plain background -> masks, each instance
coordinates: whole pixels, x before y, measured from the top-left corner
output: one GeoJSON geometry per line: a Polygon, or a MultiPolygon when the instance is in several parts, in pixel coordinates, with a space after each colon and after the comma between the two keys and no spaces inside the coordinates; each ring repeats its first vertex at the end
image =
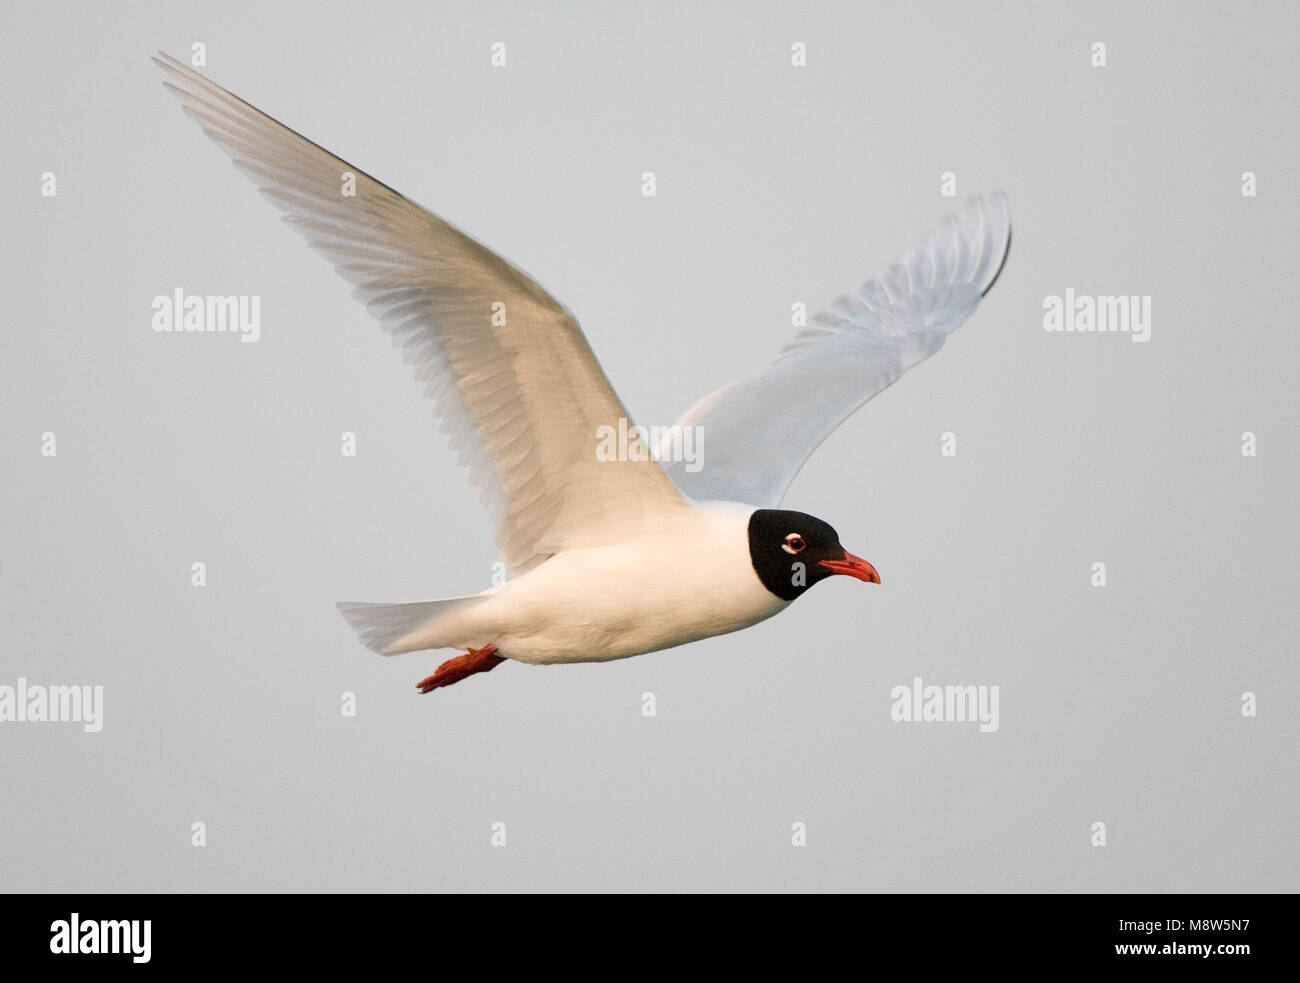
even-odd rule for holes
{"type": "Polygon", "coordinates": [[[10,4],[6,11],[4,280],[0,681],[105,686],[104,731],[50,724],[0,725],[0,880],[10,890],[539,890],[1232,891],[1300,888],[1297,777],[1297,268],[1297,7],[1293,4],[843,4],[807,4],[132,4],[10,4]],[[665,425],[704,392],[760,365],[790,337],[790,304],[816,310],[878,269],[972,193],[1007,190],[1016,243],[999,285],[943,350],[853,417],[809,460],[786,504],[824,517],[883,574],[881,588],[835,579],[753,630],[619,663],[542,668],[513,665],[423,698],[413,686],[451,652],[381,659],[364,650],[332,608],[334,600],[416,600],[484,589],[495,557],[490,527],[400,360],[338,277],[304,246],[164,91],[149,57],[159,47],[186,60],[193,40],[206,42],[209,77],[497,248],[571,307],[637,421],[665,425]],[[262,341],[152,332],[150,300],[176,289],[262,296],[262,341]],[[912,680],[1000,685],[1002,726],[891,723],[889,690],[912,680]],[[1152,296],[1152,340],[1044,332],[1042,299],[1065,291],[1152,296]],[[940,197],[942,172],[957,174],[958,199],[940,197]],[[357,458],[340,456],[341,432],[358,434],[357,458]],[[39,456],[42,432],[57,433],[57,458],[39,456]],[[507,68],[490,66],[491,42],[507,43],[507,68]],[[57,173],[57,198],[38,194],[43,171],[57,173]],[[208,587],[189,585],[193,561],[207,563],[208,587]],[[1258,174],[1258,197],[1241,196],[1242,171],[1258,174]],[[1240,455],[1242,432],[1258,434],[1258,457],[1240,455]],[[1108,586],[1090,586],[1092,562],[1107,563],[1108,586]],[[793,42],[807,43],[808,67],[790,66],[793,42]],[[1092,42],[1106,42],[1108,66],[1090,66],[1092,42]],[[207,824],[207,847],[191,847],[191,823],[207,824]],[[939,455],[944,431],[957,434],[957,457],[939,455]],[[1241,716],[1244,691],[1258,695],[1258,717],[1241,716]],[[341,693],[356,693],[358,716],[341,716],[341,693]],[[646,170],[657,173],[657,198],[639,194],[646,170]],[[807,824],[807,847],[791,846],[794,822],[807,824]]]}

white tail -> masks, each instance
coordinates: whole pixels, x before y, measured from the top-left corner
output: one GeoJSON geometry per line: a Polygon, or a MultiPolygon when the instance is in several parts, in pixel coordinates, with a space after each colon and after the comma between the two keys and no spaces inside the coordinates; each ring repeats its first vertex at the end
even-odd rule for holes
{"type": "Polygon", "coordinates": [[[426,634],[422,632],[415,639],[403,642],[421,629],[429,627],[452,610],[466,603],[482,599],[482,595],[471,595],[423,602],[387,604],[352,602],[338,602],[336,606],[366,647],[380,655],[391,655],[434,647],[420,640],[426,634]]]}

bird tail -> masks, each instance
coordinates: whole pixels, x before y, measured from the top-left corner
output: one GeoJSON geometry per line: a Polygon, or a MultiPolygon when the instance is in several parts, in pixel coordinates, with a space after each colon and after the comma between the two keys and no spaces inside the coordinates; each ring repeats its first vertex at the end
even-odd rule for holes
{"type": "Polygon", "coordinates": [[[387,604],[352,602],[339,602],[335,605],[366,647],[382,656],[433,648],[445,647],[448,643],[436,639],[430,629],[452,611],[464,605],[482,599],[482,595],[471,595],[423,602],[387,604]]]}

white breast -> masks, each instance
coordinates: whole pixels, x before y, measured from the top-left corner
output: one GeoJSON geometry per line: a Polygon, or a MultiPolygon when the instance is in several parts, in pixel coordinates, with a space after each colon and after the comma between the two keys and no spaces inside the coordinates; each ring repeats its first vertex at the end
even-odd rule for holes
{"type": "Polygon", "coordinates": [[[617,660],[740,629],[775,615],[789,605],[765,589],[753,569],[748,542],[748,520],[754,508],[733,503],[705,503],[677,523],[627,544],[560,552],[472,608],[438,626],[450,646],[478,647],[492,641],[502,655],[530,664],[617,660]]]}

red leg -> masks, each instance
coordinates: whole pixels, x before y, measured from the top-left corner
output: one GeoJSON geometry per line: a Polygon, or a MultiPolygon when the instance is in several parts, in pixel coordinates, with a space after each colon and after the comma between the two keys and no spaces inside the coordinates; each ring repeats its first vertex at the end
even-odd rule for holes
{"type": "Polygon", "coordinates": [[[428,677],[417,684],[421,693],[427,693],[437,688],[451,685],[475,673],[490,671],[505,660],[495,654],[497,650],[493,643],[477,650],[471,648],[466,655],[457,657],[444,662],[432,676],[428,677]]]}

